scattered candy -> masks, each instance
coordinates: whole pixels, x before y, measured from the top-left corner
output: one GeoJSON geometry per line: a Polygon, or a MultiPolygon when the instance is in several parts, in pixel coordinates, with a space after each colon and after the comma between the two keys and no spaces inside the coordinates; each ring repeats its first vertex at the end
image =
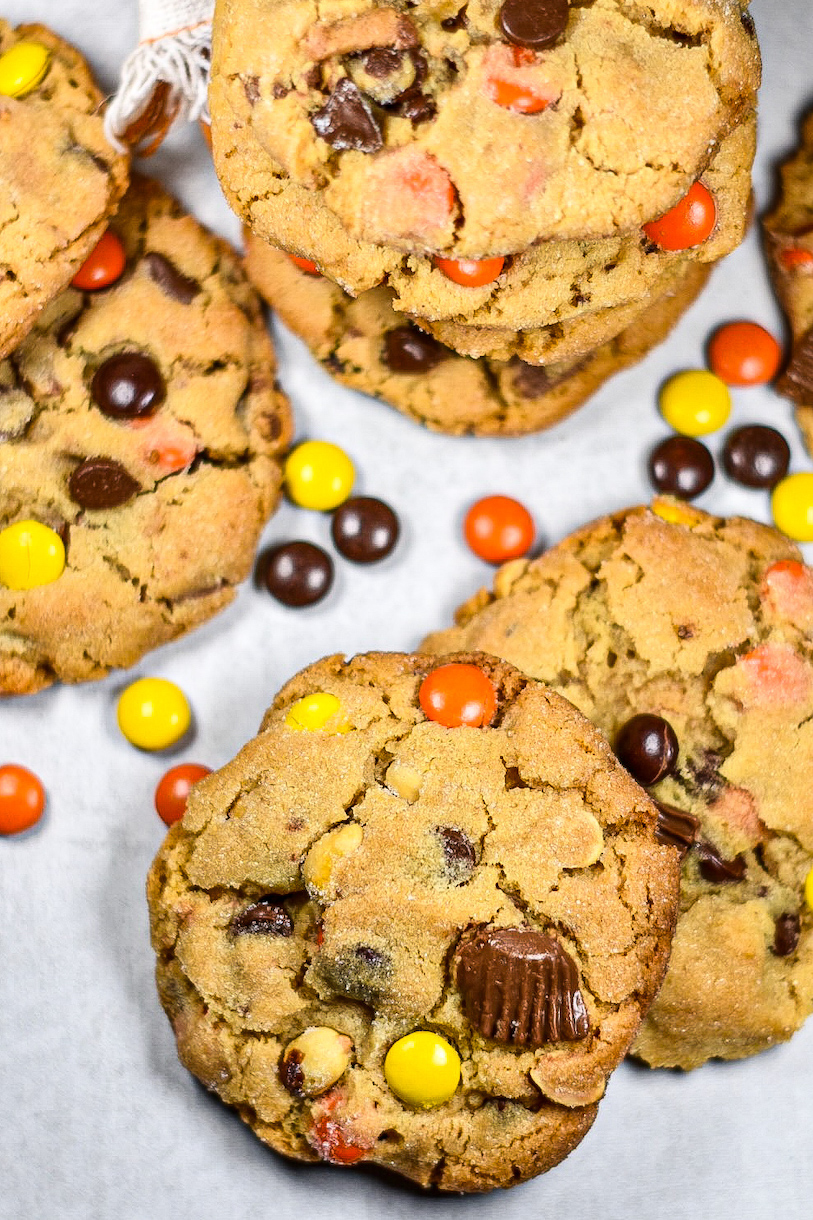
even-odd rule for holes
{"type": "Polygon", "coordinates": [[[41,818],[45,805],[45,793],[41,782],[35,774],[23,766],[9,763],[0,766],[0,834],[7,835],[19,833],[32,827],[41,818]]]}
{"type": "Polygon", "coordinates": [[[337,550],[346,558],[356,563],[365,564],[376,562],[390,554],[398,541],[400,526],[397,514],[385,503],[373,497],[355,497],[346,501],[334,513],[331,526],[331,534],[337,550]]]}
{"type": "Polygon", "coordinates": [[[0,95],[15,97],[21,97],[30,92],[43,80],[50,62],[51,55],[48,49],[40,43],[29,41],[21,41],[14,45],[0,57],[0,95]]]}
{"type": "Polygon", "coordinates": [[[98,367],[91,384],[91,395],[98,407],[105,415],[118,420],[130,420],[152,415],[166,398],[166,385],[159,369],[151,358],[139,352],[123,352],[109,358],[98,367]]]}
{"type": "Polygon", "coordinates": [[[443,258],[436,256],[434,260],[435,264],[442,273],[456,284],[466,287],[480,287],[488,284],[496,280],[502,271],[505,261],[504,257],[499,256],[478,261],[469,259],[456,260],[443,258]]]}
{"type": "Polygon", "coordinates": [[[735,430],[727,437],[722,456],[723,464],[727,474],[735,481],[752,488],[772,488],[786,475],[790,460],[790,448],[784,437],[773,428],[762,425],[747,425],[735,430]]]}
{"type": "Polygon", "coordinates": [[[657,714],[643,713],[634,716],[623,725],[617,734],[614,749],[619,760],[637,782],[646,787],[653,785],[674,771],[677,761],[679,749],[677,736],[669,723],[657,714]]]}
{"type": "Polygon", "coordinates": [[[680,251],[692,248],[703,243],[713,232],[716,222],[716,207],[713,196],[701,182],[695,182],[684,197],[669,211],[657,220],[644,225],[643,229],[650,241],[667,251],[680,251]]]}
{"type": "Polygon", "coordinates": [[[307,1028],[287,1045],[280,1063],[279,1073],[281,1082],[288,1091],[298,1098],[318,1096],[336,1084],[349,1066],[354,1044],[349,1037],[328,1026],[312,1026],[307,1028]]]}
{"type": "Polygon", "coordinates": [[[65,568],[65,548],[61,538],[54,530],[37,521],[29,519],[17,522],[0,531],[0,584],[12,590],[27,590],[51,583],[59,578],[65,568]]]}
{"type": "Polygon", "coordinates": [[[184,763],[174,767],[167,771],[157,785],[154,798],[156,811],[164,823],[168,826],[172,825],[183,817],[186,810],[188,796],[192,786],[212,770],[207,766],[194,763],[184,763]]]}
{"type": "Polygon", "coordinates": [[[786,270],[792,271],[801,270],[810,272],[813,271],[813,252],[798,246],[791,246],[786,248],[781,252],[780,257],[782,263],[786,270]]]}
{"type": "Polygon", "coordinates": [[[427,718],[449,728],[463,726],[482,727],[490,724],[496,711],[497,703],[496,690],[487,675],[476,665],[465,663],[452,663],[438,667],[430,672],[422,682],[419,693],[420,705],[427,718]]]}
{"type": "Polygon", "coordinates": [[[408,1104],[423,1109],[435,1107],[446,1102],[455,1094],[460,1078],[460,1058],[453,1046],[443,1038],[431,1031],[417,1031],[399,1039],[390,1048],[384,1061],[384,1074],[390,1088],[397,1097],[408,1104]]]}
{"type": "Polygon", "coordinates": [[[684,525],[690,528],[700,522],[704,518],[701,513],[684,502],[676,502],[666,497],[657,497],[652,501],[651,508],[652,512],[668,523],[684,525]]]}
{"type": "Polygon", "coordinates": [[[363,839],[363,830],[359,822],[347,822],[336,827],[319,838],[309,851],[302,865],[302,876],[308,890],[317,901],[324,902],[334,897],[331,886],[333,872],[340,861],[358,849],[363,839]]]}
{"type": "Polygon", "coordinates": [[[397,373],[412,374],[425,374],[435,367],[450,355],[449,351],[434,338],[413,325],[403,325],[385,333],[384,340],[383,361],[390,370],[397,373]]]}
{"type": "MultiPolygon", "coordinates": [[[[319,1114],[315,1119],[313,1125],[308,1133],[308,1141],[321,1158],[330,1163],[347,1165],[355,1163],[362,1159],[372,1146],[355,1132],[350,1124],[331,1117],[332,1106],[328,1104],[327,1111],[319,1114]]],[[[332,1101],[332,1095],[328,1094],[322,1101],[323,1105],[332,1101]]]]}
{"type": "Polygon", "coordinates": [[[483,91],[495,104],[524,115],[537,114],[559,99],[562,93],[561,86],[546,78],[544,71],[544,60],[539,60],[532,49],[523,46],[498,43],[487,49],[483,62],[484,81],[483,91]]]}
{"type": "Polygon", "coordinates": [[[690,500],[701,494],[711,484],[714,474],[714,463],[710,452],[699,440],[684,436],[671,436],[659,443],[651,453],[648,466],[651,481],[658,491],[676,496],[682,499],[690,500]]]}
{"type": "Polygon", "coordinates": [[[777,528],[794,540],[802,542],[813,542],[813,472],[801,472],[783,478],[774,488],[771,499],[772,514],[777,528]]]}
{"type": "Polygon", "coordinates": [[[118,700],[117,719],[120,730],[130,743],[143,750],[156,751],[164,749],[174,744],[182,738],[191,724],[191,709],[183,691],[171,681],[159,678],[142,678],[128,686],[118,700]]]}
{"type": "Polygon", "coordinates": [[[284,472],[288,493],[292,501],[300,507],[323,511],[333,510],[349,497],[355,478],[355,469],[348,455],[340,448],[332,443],[321,441],[307,441],[296,446],[286,460],[284,472]]]}
{"type": "Polygon", "coordinates": [[[533,545],[535,530],[532,516],[518,500],[502,495],[492,495],[477,501],[469,510],[465,518],[464,533],[468,545],[475,554],[488,563],[497,564],[525,555],[533,545]]]}
{"type": "Polygon", "coordinates": [[[320,277],[321,274],[316,264],[309,259],[291,254],[288,255],[291,261],[304,272],[309,275],[320,277]]]}
{"type": "Polygon", "coordinates": [[[806,903],[809,909],[813,912],[813,869],[811,869],[806,878],[804,890],[806,903]]]}
{"type": "Polygon", "coordinates": [[[731,398],[727,387],[723,381],[713,373],[702,370],[687,370],[673,376],[663,386],[660,396],[660,407],[665,420],[675,431],[688,436],[698,436],[713,432],[723,426],[728,418],[731,408],[731,398]]]}
{"type": "Polygon", "coordinates": [[[126,254],[121,241],[112,230],[107,229],[88,257],[73,277],[72,286],[81,290],[93,291],[108,287],[120,278],[126,265],[126,254]]]}
{"type": "Polygon", "coordinates": [[[714,333],[709,345],[709,361],[712,371],[729,386],[747,386],[770,382],[778,371],[782,358],[782,349],[777,340],[761,326],[753,322],[742,321],[725,324],[714,333]]]}
{"type": "Polygon", "coordinates": [[[813,569],[796,560],[780,560],[769,566],[763,574],[760,593],[768,609],[773,616],[786,619],[802,630],[813,626],[813,569]]]}
{"type": "Polygon", "coordinates": [[[285,718],[285,727],[295,731],[324,731],[334,733],[344,733],[349,731],[349,725],[342,721],[331,728],[326,727],[342,710],[341,701],[335,696],[326,692],[317,692],[299,699],[291,706],[285,718]]]}
{"type": "Polygon", "coordinates": [[[73,469],[69,481],[68,488],[71,499],[82,507],[93,510],[109,509],[123,505],[139,492],[140,485],[119,462],[109,458],[96,457],[86,459],[73,469]]]}
{"type": "Polygon", "coordinates": [[[517,45],[534,49],[541,49],[551,45],[566,31],[569,15],[569,0],[503,0],[498,15],[498,27],[508,41],[517,45]]]}
{"type": "Polygon", "coordinates": [[[258,566],[263,584],[275,599],[290,607],[302,608],[317,603],[327,595],[333,583],[334,567],[330,555],[318,546],[306,541],[293,541],[275,547],[261,556],[258,566]]]}

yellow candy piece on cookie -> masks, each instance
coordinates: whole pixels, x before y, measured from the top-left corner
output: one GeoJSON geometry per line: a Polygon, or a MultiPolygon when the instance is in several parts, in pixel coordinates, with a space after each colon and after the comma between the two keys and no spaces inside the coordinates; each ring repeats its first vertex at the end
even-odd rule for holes
{"type": "Polygon", "coordinates": [[[286,460],[284,474],[288,494],[293,502],[301,507],[322,511],[330,511],[344,502],[350,494],[355,478],[355,471],[352,461],[342,449],[332,443],[321,441],[307,441],[297,446],[286,460]]]}
{"type": "Polygon", "coordinates": [[[363,841],[363,829],[358,822],[349,822],[340,825],[322,836],[311,848],[302,864],[302,876],[308,890],[318,901],[326,901],[334,897],[331,882],[334,870],[338,863],[357,849],[363,841]]]}
{"type": "Polygon", "coordinates": [[[30,92],[42,82],[49,65],[51,56],[49,50],[39,42],[21,41],[13,46],[0,57],[0,95],[15,97],[21,97],[30,92]]]}
{"type": "Polygon", "coordinates": [[[778,529],[794,540],[802,542],[813,542],[813,472],[800,472],[786,477],[779,482],[772,491],[771,505],[774,521],[778,529]]]}
{"type": "Polygon", "coordinates": [[[326,692],[317,692],[300,699],[291,706],[285,718],[285,725],[289,730],[314,732],[321,731],[336,734],[343,734],[350,731],[350,725],[343,721],[327,726],[342,711],[342,704],[337,697],[326,692]]]}
{"type": "Polygon", "coordinates": [[[176,684],[166,679],[154,678],[144,678],[138,680],[125,689],[118,701],[117,719],[120,730],[130,743],[144,750],[154,751],[164,749],[180,740],[189,728],[191,721],[191,709],[184,693],[176,684]]]}
{"type": "Polygon", "coordinates": [[[23,520],[0,531],[0,584],[12,590],[25,590],[48,584],[58,579],[65,567],[65,549],[61,538],[54,530],[34,520],[23,520]]]}
{"type": "Polygon", "coordinates": [[[812,867],[806,878],[804,890],[806,903],[811,911],[813,911],[813,869],[812,867]]]}
{"type": "Polygon", "coordinates": [[[651,504],[651,511],[658,516],[669,523],[690,526],[695,526],[707,516],[699,510],[694,509],[684,502],[664,497],[656,497],[651,504]]]}
{"type": "Polygon", "coordinates": [[[430,1031],[416,1031],[396,1041],[390,1048],[385,1059],[384,1071],[387,1082],[393,1093],[406,1103],[421,1109],[433,1108],[446,1102],[455,1094],[460,1078],[460,1058],[453,1046],[440,1036],[430,1031]]]}
{"type": "Polygon", "coordinates": [[[694,437],[714,432],[725,424],[731,409],[731,397],[727,385],[714,374],[705,370],[688,370],[677,374],[668,380],[662,388],[660,396],[660,409],[665,420],[676,432],[694,437]]]}

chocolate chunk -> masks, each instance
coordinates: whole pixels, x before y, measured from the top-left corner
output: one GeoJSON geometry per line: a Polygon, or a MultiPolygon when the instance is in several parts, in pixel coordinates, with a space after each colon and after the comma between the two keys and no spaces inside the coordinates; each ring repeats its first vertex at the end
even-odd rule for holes
{"type": "Polygon", "coordinates": [[[416,89],[412,89],[405,92],[398,101],[397,111],[400,115],[408,119],[415,126],[421,123],[429,121],[434,118],[437,112],[436,103],[432,97],[416,89]]]}
{"type": "Polygon", "coordinates": [[[799,915],[795,913],[786,913],[777,918],[775,923],[774,954],[781,957],[788,956],[794,952],[799,942],[801,930],[801,923],[799,915]]]}
{"type": "Polygon", "coordinates": [[[719,754],[711,750],[704,750],[699,757],[691,758],[686,761],[686,780],[688,789],[697,792],[701,792],[709,802],[713,801],[722,791],[726,785],[719,772],[722,759],[719,754]]]}
{"type": "Polygon", "coordinates": [[[293,932],[293,921],[285,908],[281,899],[273,895],[269,895],[248,906],[231,920],[229,927],[233,934],[259,934],[289,937],[293,932]]]}
{"type": "Polygon", "coordinates": [[[278,81],[273,84],[271,92],[273,100],[280,100],[288,95],[291,91],[290,87],[279,81],[278,81]]]}
{"type": "Polygon", "coordinates": [[[104,457],[85,458],[73,471],[69,480],[69,493],[72,500],[86,509],[108,509],[118,507],[126,503],[141,490],[140,485],[118,461],[104,457]]]}
{"type": "Polygon", "coordinates": [[[574,961],[556,939],[527,927],[495,928],[485,926],[463,936],[455,958],[455,981],[461,993],[467,1018],[484,1036],[513,1045],[533,1048],[552,1041],[573,1041],[585,1037],[589,1030],[589,1020],[579,985],[578,969],[574,961]]]}
{"type": "Polygon", "coordinates": [[[394,511],[383,501],[370,497],[353,497],[342,504],[333,514],[331,533],[336,548],[344,557],[354,562],[365,564],[379,561],[391,553],[397,542],[400,530],[399,520],[394,511]]]}
{"type": "Polygon", "coordinates": [[[441,842],[448,870],[456,877],[467,877],[474,868],[476,861],[475,849],[468,836],[460,829],[450,826],[436,827],[436,832],[441,842]]]}
{"type": "Polygon", "coordinates": [[[160,371],[151,358],[139,352],[124,352],[108,358],[97,370],[90,385],[92,398],[103,413],[114,419],[144,418],[153,415],[166,397],[166,386],[160,371]]]}
{"type": "MultiPolygon", "coordinates": [[[[260,98],[259,78],[255,75],[251,75],[243,78],[243,85],[245,97],[251,106],[254,106],[260,98]]],[[[276,93],[272,90],[276,97],[276,93]]]]}
{"type": "Polygon", "coordinates": [[[377,79],[385,79],[399,70],[403,62],[403,52],[390,48],[374,48],[361,54],[360,59],[365,72],[377,79]]]}
{"type": "Polygon", "coordinates": [[[509,42],[519,46],[538,49],[550,46],[563,34],[567,26],[569,14],[568,0],[504,0],[498,15],[499,28],[509,42]]]}
{"type": "Polygon", "coordinates": [[[301,1099],[305,1097],[304,1086],[304,1073],[301,1067],[305,1055],[297,1047],[287,1052],[280,1061],[279,1070],[279,1077],[284,1087],[294,1096],[301,1099]]]}
{"type": "Polygon", "coordinates": [[[735,430],[727,437],[723,452],[723,464],[727,474],[734,480],[746,486],[756,488],[771,488],[786,475],[790,460],[790,449],[786,440],[776,429],[762,425],[748,425],[735,430]]]}
{"type": "Polygon", "coordinates": [[[378,152],[383,146],[381,131],[368,104],[355,84],[349,78],[342,78],[337,84],[324,106],[311,115],[311,122],[318,135],[337,151],[356,150],[366,153],[378,152]]]}
{"type": "Polygon", "coordinates": [[[447,18],[441,21],[442,28],[447,31],[453,32],[463,28],[467,25],[466,13],[467,9],[467,3],[459,11],[455,16],[447,18]]]}
{"type": "Polygon", "coordinates": [[[165,256],[157,252],[151,252],[145,255],[144,260],[151,278],[161,289],[168,296],[183,304],[189,304],[201,291],[201,287],[198,282],[180,272],[176,266],[165,256]]]}
{"type": "Polygon", "coordinates": [[[654,714],[645,713],[634,716],[622,726],[616,738],[615,752],[619,760],[637,782],[645,786],[653,785],[671,773],[675,767],[678,755],[678,742],[675,732],[666,720],[654,714]]]}
{"type": "Polygon", "coordinates": [[[416,374],[426,373],[448,357],[449,352],[436,340],[413,325],[403,325],[385,333],[384,342],[383,361],[391,371],[399,373],[416,374]]]}
{"type": "Polygon", "coordinates": [[[367,965],[379,971],[386,966],[388,960],[384,954],[378,950],[370,946],[364,945],[359,945],[353,950],[356,957],[367,965]]]}
{"type": "Polygon", "coordinates": [[[793,343],[790,360],[780,381],[777,386],[780,392],[801,405],[813,405],[813,327],[793,343]]]}
{"type": "Polygon", "coordinates": [[[651,480],[657,491],[672,494],[685,500],[690,500],[701,494],[712,482],[714,474],[714,463],[710,452],[701,442],[693,438],[675,435],[667,438],[656,446],[650,455],[648,467],[651,480]]]}
{"type": "Polygon", "coordinates": [[[332,586],[334,571],[332,558],[321,548],[306,541],[294,541],[274,547],[262,555],[258,563],[258,577],[273,597],[287,606],[300,608],[314,604],[326,596],[332,586]]]}
{"type": "Polygon", "coordinates": [[[700,824],[698,819],[694,815],[662,802],[655,801],[658,812],[658,819],[655,834],[656,840],[661,844],[678,847],[685,851],[695,842],[700,824]]]}
{"type": "Polygon", "coordinates": [[[518,361],[518,367],[513,379],[513,384],[516,391],[526,398],[536,398],[547,392],[554,383],[545,366],[537,366],[528,364],[522,361],[518,361]]]}
{"type": "Polygon", "coordinates": [[[696,844],[696,851],[698,856],[700,873],[707,881],[717,884],[724,884],[743,880],[746,874],[746,860],[741,854],[730,860],[725,860],[713,845],[704,840],[696,844]]]}

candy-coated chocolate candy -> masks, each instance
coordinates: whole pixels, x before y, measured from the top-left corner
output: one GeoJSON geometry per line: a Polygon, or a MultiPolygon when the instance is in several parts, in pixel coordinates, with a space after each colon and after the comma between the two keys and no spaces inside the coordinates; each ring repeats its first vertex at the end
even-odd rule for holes
{"type": "Polygon", "coordinates": [[[794,540],[804,542],[813,541],[813,472],[801,472],[786,477],[775,486],[771,499],[772,514],[777,528],[794,540]]]}
{"type": "Polygon", "coordinates": [[[21,41],[14,45],[0,57],[0,95],[15,97],[21,97],[33,90],[43,79],[49,66],[51,55],[48,49],[41,44],[33,41],[21,41]]]}
{"type": "Polygon", "coordinates": [[[88,257],[73,277],[72,286],[81,290],[98,290],[108,287],[121,277],[126,264],[126,255],[122,242],[112,230],[108,229],[103,235],[88,257]]]}
{"type": "Polygon", "coordinates": [[[65,549],[61,538],[54,530],[33,519],[18,522],[0,531],[0,585],[15,590],[25,590],[51,583],[61,575],[65,566],[65,549]]]}
{"type": "Polygon", "coordinates": [[[780,257],[782,263],[786,270],[791,271],[800,271],[813,272],[813,252],[799,246],[791,246],[786,248],[781,252],[780,257]]]}
{"type": "Polygon", "coordinates": [[[291,261],[305,273],[314,276],[319,277],[321,274],[315,263],[303,257],[289,254],[291,261]]]}
{"type": "Polygon", "coordinates": [[[333,1118],[327,1113],[322,1113],[316,1118],[308,1136],[309,1142],[322,1159],[331,1163],[348,1165],[360,1161],[369,1150],[370,1144],[356,1142],[357,1138],[349,1127],[333,1118]]]}
{"type": "Polygon", "coordinates": [[[315,604],[327,595],[333,583],[334,569],[332,558],[321,547],[306,541],[294,541],[271,548],[260,557],[258,569],[262,582],[275,599],[290,607],[300,608],[315,604]]]}
{"type": "Polygon", "coordinates": [[[727,474],[737,482],[752,488],[772,488],[786,475],[790,460],[790,448],[784,437],[775,429],[762,425],[747,425],[733,431],[727,438],[723,451],[723,463],[727,474]]]}
{"type": "Polygon", "coordinates": [[[477,665],[453,662],[439,667],[430,672],[422,682],[419,693],[420,705],[427,718],[449,728],[462,726],[481,727],[490,724],[496,711],[497,701],[496,690],[487,675],[477,665]]]}
{"type": "Polygon", "coordinates": [[[725,324],[715,332],[709,344],[709,361],[712,371],[730,386],[746,386],[770,382],[777,373],[782,357],[782,350],[777,340],[761,326],[753,322],[742,321],[725,324]]]}
{"type": "Polygon", "coordinates": [[[326,692],[316,692],[300,699],[291,706],[285,718],[285,726],[291,730],[312,732],[321,731],[337,734],[348,732],[350,727],[345,721],[336,721],[342,710],[342,704],[336,696],[326,692]]]}
{"type": "Polygon", "coordinates": [[[691,527],[699,523],[704,518],[702,513],[683,502],[677,502],[667,497],[657,497],[652,501],[651,508],[653,513],[669,523],[683,525],[691,527]]]}
{"type": "Polygon", "coordinates": [[[497,279],[503,268],[505,261],[504,257],[498,256],[478,261],[469,259],[456,260],[443,258],[436,256],[434,261],[439,270],[448,278],[459,285],[466,287],[480,287],[490,283],[497,279]]]}
{"type": "Polygon", "coordinates": [[[159,369],[151,358],[140,352],[123,352],[109,358],[98,367],[91,384],[91,395],[100,410],[106,415],[118,420],[130,420],[152,415],[166,398],[166,385],[159,369]]]}
{"type": "Polygon", "coordinates": [[[666,719],[654,714],[644,713],[634,716],[621,727],[615,741],[615,752],[620,762],[642,786],[651,786],[673,772],[678,759],[678,739],[673,729],[666,719]]]}
{"type": "Polygon", "coordinates": [[[528,47],[500,42],[492,45],[486,52],[483,62],[483,90],[487,97],[497,105],[521,114],[532,115],[541,112],[561,97],[561,86],[546,78],[543,61],[528,47]]]}
{"type": "Polygon", "coordinates": [[[385,1077],[390,1088],[400,1100],[418,1108],[427,1109],[443,1104],[455,1094],[460,1078],[460,1058],[454,1047],[439,1035],[429,1031],[417,1031],[401,1038],[390,1047],[384,1062],[385,1077]]]}
{"type": "Polygon", "coordinates": [[[811,869],[806,878],[805,885],[805,898],[808,908],[813,912],[813,869],[811,869]]]}
{"type": "Polygon", "coordinates": [[[184,763],[169,769],[160,780],[156,788],[154,798],[156,811],[164,823],[169,826],[180,820],[185,813],[188,796],[192,786],[212,770],[206,765],[192,763],[184,763]]]}
{"type": "Polygon", "coordinates": [[[331,533],[336,548],[345,558],[357,563],[366,564],[379,561],[391,553],[397,542],[400,530],[399,518],[385,502],[372,497],[353,497],[340,506],[333,515],[331,533]]]}
{"type": "Polygon", "coordinates": [[[703,243],[713,232],[716,222],[716,207],[713,196],[701,182],[695,182],[684,197],[672,209],[657,220],[642,226],[648,238],[662,249],[669,251],[679,251],[691,248],[703,243]]]}
{"type": "Polygon", "coordinates": [[[285,465],[285,479],[288,493],[292,501],[300,507],[330,512],[348,498],[355,479],[355,469],[348,455],[336,445],[325,441],[307,441],[296,446],[287,459],[285,465]]]}
{"type": "Polygon", "coordinates": [[[191,721],[191,709],[183,691],[171,681],[158,678],[142,678],[128,686],[118,700],[117,719],[120,730],[130,743],[144,750],[155,751],[165,749],[180,740],[189,728],[191,721]]]}
{"type": "Polygon", "coordinates": [[[385,333],[382,357],[384,362],[392,372],[407,374],[425,374],[435,367],[450,355],[449,350],[432,337],[413,325],[403,325],[385,333]]]}
{"type": "Polygon", "coordinates": [[[553,44],[565,31],[569,15],[569,0],[503,0],[497,18],[499,29],[508,41],[517,45],[534,49],[544,48],[553,44]]]}
{"type": "Polygon", "coordinates": [[[714,463],[710,452],[699,440],[684,436],[671,436],[662,441],[651,453],[648,465],[651,481],[658,491],[689,500],[701,494],[712,482],[714,474],[714,463]]]}
{"type": "Polygon", "coordinates": [[[668,424],[683,435],[698,436],[713,432],[724,425],[730,413],[731,401],[729,390],[723,381],[713,373],[702,370],[687,370],[673,376],[663,386],[660,396],[660,406],[663,416],[668,424]]]}
{"type": "Polygon", "coordinates": [[[38,821],[42,814],[45,804],[45,793],[41,782],[35,774],[23,766],[9,763],[0,766],[0,834],[6,835],[18,833],[28,829],[38,821]]]}
{"type": "Polygon", "coordinates": [[[535,529],[532,516],[518,500],[502,495],[492,495],[477,501],[469,510],[465,518],[464,532],[467,543],[473,552],[488,563],[499,564],[526,554],[533,544],[535,529]]]}

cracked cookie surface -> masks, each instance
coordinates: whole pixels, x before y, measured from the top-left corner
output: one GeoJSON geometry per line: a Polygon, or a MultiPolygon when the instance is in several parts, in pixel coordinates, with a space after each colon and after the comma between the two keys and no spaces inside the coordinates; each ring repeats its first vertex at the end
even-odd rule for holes
{"type": "Polygon", "coordinates": [[[257,736],[228,764],[194,787],[184,820],[171,830],[151,870],[148,889],[160,998],[173,1025],[182,1062],[225,1101],[275,1150],[304,1161],[373,1162],[446,1190],[482,1190],[514,1184],[557,1164],[590,1128],[607,1078],[628,1046],[662,975],[675,913],[680,854],[655,840],[656,809],[615,760],[601,735],[567,701],[503,663],[478,653],[443,659],[475,668],[493,689],[494,709],[487,727],[445,727],[424,715],[422,687],[438,663],[424,655],[368,654],[351,660],[329,657],[300,672],[276,697],[257,736]],[[461,1081],[443,1101],[428,1109],[398,1099],[384,1065],[393,1044],[417,1031],[443,1040],[461,1058],[461,1081]],[[536,969],[524,949],[530,942],[556,968],[548,978],[544,1019],[526,1022],[517,1000],[536,969]],[[334,708],[322,731],[298,731],[298,707],[315,697],[334,708]],[[489,1005],[506,967],[514,979],[502,1025],[489,1005]]]}
{"type": "Polygon", "coordinates": [[[52,583],[19,591],[0,586],[0,692],[28,693],[58,680],[81,681],[101,677],[112,667],[132,665],[146,650],[172,639],[212,616],[234,597],[234,586],[248,575],[258,537],[280,494],[282,455],[292,432],[289,405],[276,385],[274,355],[258,300],[230,246],[205,231],[152,181],[135,179],[112,225],[126,252],[125,271],[113,286],[98,292],[65,291],[42,312],[32,332],[0,366],[0,529],[30,518],[60,533],[68,555],[63,573],[52,583]],[[115,414],[116,396],[128,388],[155,391],[155,403],[140,417],[115,414]],[[115,375],[124,355],[135,362],[133,377],[115,375]]]}
{"type": "Polygon", "coordinates": [[[804,884],[813,864],[813,823],[809,795],[813,781],[813,571],[802,564],[799,550],[779,532],[745,519],[717,519],[684,504],[656,501],[672,522],[647,509],[631,510],[590,524],[536,560],[509,563],[497,574],[493,594],[483,591],[457,611],[458,627],[430,636],[423,647],[441,653],[454,648],[484,648],[550,684],[588,715],[613,740],[630,717],[649,712],[666,718],[678,736],[677,769],[649,790],[665,808],[665,823],[687,847],[682,873],[681,909],[666,978],[635,1043],[634,1052],[654,1066],[694,1067],[711,1057],[740,1058],[792,1037],[813,1008],[813,914],[804,901],[804,884]]]}
{"type": "Polygon", "coordinates": [[[246,269],[254,284],[287,325],[304,340],[325,369],[339,381],[383,400],[427,427],[450,434],[519,435],[549,427],[581,405],[611,375],[636,362],[663,339],[703,287],[710,269],[702,264],[690,264],[672,291],[649,303],[635,323],[584,357],[535,366],[516,359],[502,361],[461,357],[422,331],[392,307],[391,294],[384,288],[373,289],[354,299],[328,280],[301,270],[283,253],[246,230],[246,269]]]}
{"type": "Polygon", "coordinates": [[[223,0],[215,15],[211,106],[216,159],[222,183],[251,200],[273,193],[282,179],[323,201],[354,240],[473,259],[521,250],[541,239],[603,236],[637,227],[670,209],[705,168],[716,141],[752,107],[759,78],[759,58],[747,4],[723,0],[572,0],[564,30],[546,47],[523,45],[504,29],[505,6],[489,0],[458,4],[446,0],[385,4],[369,0],[352,8],[309,0],[223,0]],[[230,173],[228,160],[247,135],[256,141],[253,171],[241,182],[230,173]]]}
{"type": "Polygon", "coordinates": [[[40,310],[69,284],[70,279],[101,236],[127,185],[129,160],[111,147],[103,133],[102,95],[80,53],[41,24],[13,27],[0,19],[0,56],[23,42],[35,42],[48,49],[49,61],[41,83],[18,97],[0,95],[0,358],[13,349],[31,328],[40,310]]]}

